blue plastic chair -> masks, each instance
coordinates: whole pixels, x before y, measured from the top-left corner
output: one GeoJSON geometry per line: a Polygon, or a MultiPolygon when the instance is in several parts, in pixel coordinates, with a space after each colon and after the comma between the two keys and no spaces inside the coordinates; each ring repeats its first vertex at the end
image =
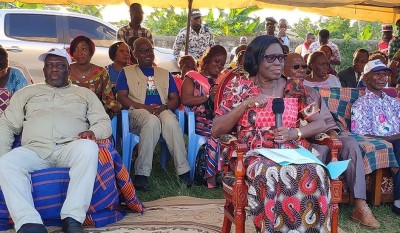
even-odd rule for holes
{"type": "Polygon", "coordinates": [[[117,142],[118,138],[116,137],[118,136],[117,133],[117,115],[115,115],[111,120],[112,134],[113,140],[113,144],[114,148],[117,148],[118,143],[117,142]]]}
{"type": "MultiPolygon", "coordinates": [[[[129,113],[126,109],[121,111],[122,121],[122,159],[124,164],[129,172],[131,168],[133,150],[139,142],[140,136],[131,132],[130,131],[129,117],[129,113]]],[[[166,165],[169,158],[170,154],[164,139],[161,136],[159,142],[162,148],[161,147],[162,152],[161,157],[161,164],[163,169],[166,170],[166,165]]],[[[184,112],[177,110],[175,112],[176,116],[177,114],[178,119],[182,132],[184,131],[185,120],[184,117],[184,112]]]]}
{"type": "Polygon", "coordinates": [[[193,111],[189,108],[185,106],[185,113],[187,114],[188,118],[188,160],[190,168],[190,179],[193,180],[195,171],[196,159],[200,147],[206,143],[206,137],[195,133],[195,115],[193,111]]]}

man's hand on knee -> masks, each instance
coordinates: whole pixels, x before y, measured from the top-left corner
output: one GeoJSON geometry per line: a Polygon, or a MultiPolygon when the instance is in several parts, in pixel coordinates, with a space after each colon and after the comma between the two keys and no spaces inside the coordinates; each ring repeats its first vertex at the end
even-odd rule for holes
{"type": "Polygon", "coordinates": [[[95,141],[96,139],[95,135],[92,131],[88,130],[89,131],[85,131],[78,134],[79,139],[87,139],[95,141]]]}

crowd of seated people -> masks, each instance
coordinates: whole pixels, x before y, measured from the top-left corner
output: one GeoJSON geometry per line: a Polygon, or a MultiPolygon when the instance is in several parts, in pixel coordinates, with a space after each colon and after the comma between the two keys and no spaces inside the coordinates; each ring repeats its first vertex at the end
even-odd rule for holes
{"type": "MultiPolygon", "coordinates": [[[[318,92],[311,87],[325,88],[338,87],[366,87],[369,98],[387,98],[381,91],[382,87],[396,84],[396,71],[386,67],[390,61],[385,54],[378,52],[371,53],[363,48],[356,49],[353,55],[353,65],[337,73],[332,66],[341,63],[339,48],[329,40],[329,30],[320,30],[319,40],[309,45],[308,54],[288,53],[288,46],[284,47],[280,39],[272,35],[258,36],[248,44],[236,47],[235,64],[227,68],[227,49],[220,45],[213,45],[204,51],[197,61],[192,55],[180,56],[176,65],[182,71],[174,76],[169,71],[158,67],[154,62],[154,44],[150,32],[140,26],[141,19],[137,15],[144,14],[138,4],[131,7],[131,19],[146,36],[141,36],[128,30],[119,32],[119,40],[109,47],[109,56],[112,63],[105,68],[90,62],[96,50],[93,41],[86,36],[78,36],[71,41],[69,54],[74,63],[57,60],[47,66],[44,57],[46,83],[56,80],[51,72],[47,73],[45,69],[68,73],[68,81],[63,80],[62,85],[54,84],[58,88],[67,87],[71,83],[92,90],[110,119],[120,113],[121,109],[128,109],[131,130],[141,136],[134,168],[134,184],[137,190],[151,191],[149,179],[151,173],[154,150],[161,135],[165,140],[174,161],[179,181],[191,186],[188,161],[183,136],[173,111],[183,104],[196,114],[196,133],[208,137],[205,147],[207,162],[204,177],[209,188],[218,188],[216,178],[220,172],[218,164],[221,160],[219,137],[224,134],[235,134],[240,142],[245,143],[249,152],[245,157],[247,183],[249,187],[248,198],[250,213],[256,228],[266,232],[296,229],[300,232],[310,229],[320,232],[330,232],[330,191],[328,174],[320,165],[312,163],[282,166],[253,150],[257,148],[278,148],[281,143],[286,148],[304,147],[315,153],[322,162],[328,162],[329,147],[310,143],[307,139],[322,134],[341,140],[343,146],[339,152],[339,160],[352,159],[346,171],[346,183],[355,201],[351,219],[368,227],[379,228],[379,224],[366,203],[366,183],[361,151],[356,139],[349,132],[343,133],[337,128],[336,123],[318,92]],[[287,109],[296,110],[283,113],[289,114],[281,127],[276,127],[271,118],[265,119],[256,113],[272,114],[272,101],[276,98],[283,98],[287,109]],[[219,80],[233,68],[236,76],[223,89],[224,101],[215,109],[214,100],[219,80]],[[283,211],[286,207],[283,200],[289,200],[300,207],[294,217],[283,211]],[[310,175],[312,187],[306,186],[300,175],[306,173],[310,175]],[[319,217],[312,220],[302,218],[306,213],[319,217]],[[311,213],[307,213],[307,206],[312,206],[311,213]],[[381,69],[367,69],[378,65],[381,69]],[[281,224],[276,224],[276,219],[282,219],[281,224]],[[375,76],[367,74],[378,72],[375,76]],[[286,184],[288,179],[293,183],[286,184]]],[[[390,117],[377,112],[377,118],[371,118],[369,122],[358,122],[365,110],[360,104],[370,100],[363,99],[353,106],[354,124],[357,128],[351,129],[352,133],[382,138],[392,143],[396,152],[396,159],[400,158],[396,120],[390,121],[390,117]],[[358,130],[361,123],[375,125],[374,121],[381,118],[388,122],[385,129],[380,119],[379,125],[369,131],[358,130]]],[[[21,71],[8,65],[7,52],[0,47],[0,88],[7,88],[13,95],[28,84],[21,71]]],[[[12,214],[17,232],[45,232],[39,219],[17,220],[19,215],[12,214]]],[[[90,124],[82,128],[83,134],[78,134],[79,138],[95,139],[110,136],[90,132],[91,125],[96,123],[86,116],[90,124]]],[[[400,183],[400,172],[395,177],[395,201],[392,211],[400,215],[400,183]]],[[[77,220],[64,214],[65,228],[81,229],[82,217],[81,212],[77,220]]],[[[13,193],[6,190],[10,180],[0,178],[0,184],[4,184],[6,202],[14,205],[10,197],[13,193]]],[[[12,128],[9,118],[4,115],[0,117],[0,129],[12,128]]],[[[387,109],[399,118],[397,109],[387,109]]],[[[16,151],[0,150],[1,155],[16,151]]],[[[9,111],[15,111],[12,100],[9,111]]],[[[22,147],[30,144],[23,140],[22,147]]],[[[48,165],[31,168],[36,170],[48,165]]],[[[393,103],[397,106],[398,102],[390,99],[393,103]]]]}

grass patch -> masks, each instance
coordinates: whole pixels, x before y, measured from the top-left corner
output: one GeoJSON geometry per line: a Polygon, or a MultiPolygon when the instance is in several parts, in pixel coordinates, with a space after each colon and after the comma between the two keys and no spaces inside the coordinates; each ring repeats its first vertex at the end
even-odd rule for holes
{"type": "MultiPolygon", "coordinates": [[[[220,199],[224,198],[222,188],[209,189],[205,186],[201,186],[193,185],[190,189],[180,183],[178,179],[172,159],[168,160],[166,172],[162,169],[160,155],[161,154],[159,145],[157,145],[154,155],[153,162],[153,167],[151,175],[149,179],[150,181],[151,191],[147,192],[137,191],[137,195],[140,200],[144,202],[155,200],[167,197],[176,196],[187,196],[210,199],[220,199]]],[[[132,179],[134,178],[134,172],[132,168],[131,175],[132,179]]],[[[132,167],[134,167],[132,163],[132,167]]]]}
{"type": "Polygon", "coordinates": [[[360,225],[350,220],[350,217],[353,207],[347,204],[340,204],[340,212],[339,225],[341,229],[349,233],[376,233],[385,232],[396,233],[400,232],[400,219],[398,216],[391,212],[390,205],[382,205],[378,207],[371,207],[372,212],[377,219],[381,225],[381,229],[371,229],[360,225]]]}

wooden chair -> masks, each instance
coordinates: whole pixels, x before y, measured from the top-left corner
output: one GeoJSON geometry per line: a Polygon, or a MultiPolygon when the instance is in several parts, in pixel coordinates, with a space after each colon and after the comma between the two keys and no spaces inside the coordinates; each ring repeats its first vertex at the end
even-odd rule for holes
{"type": "MultiPolygon", "coordinates": [[[[223,186],[224,197],[226,199],[224,207],[224,217],[222,229],[221,233],[229,233],[233,222],[235,225],[235,233],[245,233],[246,208],[248,203],[247,201],[248,189],[245,179],[246,172],[246,168],[244,164],[243,157],[247,150],[247,146],[244,144],[240,144],[233,135],[222,135],[219,142],[224,146],[234,150],[236,153],[236,164],[233,169],[230,158],[226,158],[223,168],[223,171],[225,175],[223,186]],[[230,176],[230,174],[234,174],[230,182],[225,182],[230,179],[225,179],[225,178],[230,176]]],[[[336,179],[331,181],[331,221],[332,233],[338,233],[339,209],[338,204],[342,197],[342,182],[336,179]]],[[[223,92],[224,88],[228,82],[241,72],[236,69],[234,69],[229,72],[225,73],[225,77],[220,79],[221,81],[217,89],[215,100],[215,108],[216,110],[224,97],[223,92]]],[[[342,145],[340,141],[333,138],[327,137],[320,140],[313,141],[313,143],[322,144],[326,145],[330,148],[332,161],[337,161],[338,152],[342,145]]]]}

